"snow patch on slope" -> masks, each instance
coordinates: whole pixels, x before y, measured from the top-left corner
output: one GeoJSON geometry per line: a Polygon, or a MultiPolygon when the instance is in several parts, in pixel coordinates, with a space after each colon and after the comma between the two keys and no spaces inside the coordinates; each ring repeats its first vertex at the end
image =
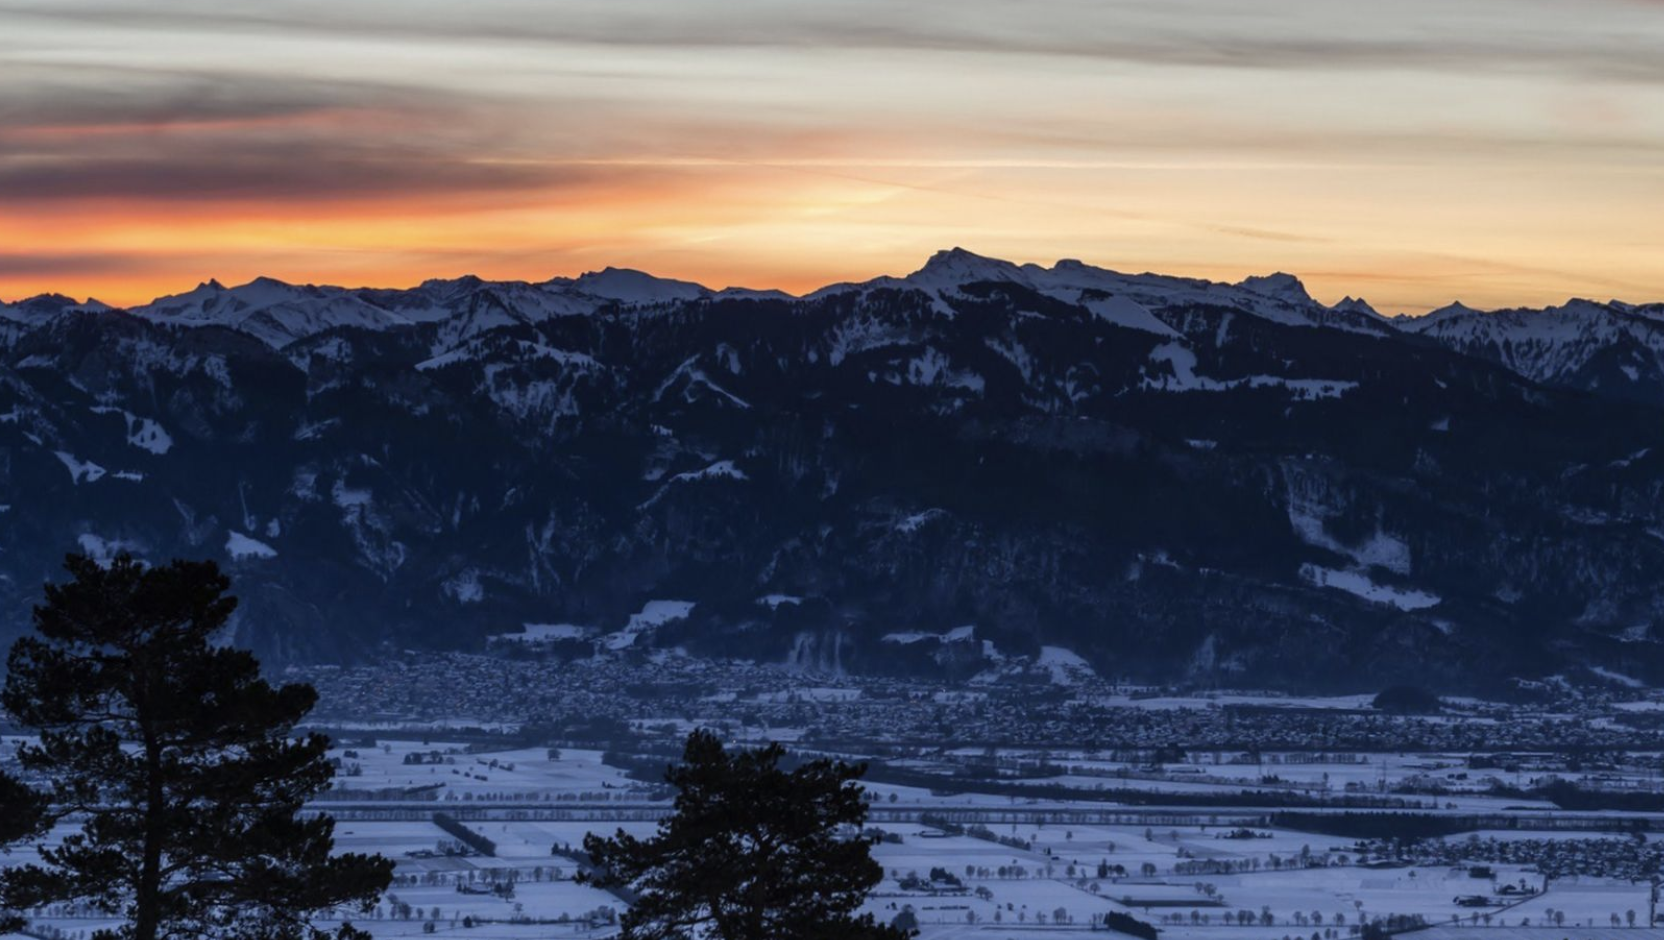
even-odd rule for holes
{"type": "Polygon", "coordinates": [[[1338,589],[1371,602],[1388,605],[1404,611],[1420,610],[1438,605],[1443,601],[1439,596],[1418,590],[1397,588],[1378,584],[1361,572],[1332,569],[1305,563],[1300,570],[1301,577],[1315,586],[1338,589]]]}
{"type": "Polygon", "coordinates": [[[87,555],[100,565],[107,567],[119,553],[126,552],[137,557],[140,545],[134,541],[118,539],[106,539],[93,533],[85,533],[77,537],[77,543],[83,553],[87,555]]]}
{"type": "Polygon", "coordinates": [[[121,414],[126,422],[127,443],[156,455],[166,455],[173,445],[173,439],[161,425],[152,419],[139,416],[121,409],[110,407],[96,407],[90,410],[98,414],[121,414]]]}
{"type": "Polygon", "coordinates": [[[662,401],[665,394],[680,378],[687,378],[687,383],[682,390],[682,398],[684,402],[691,404],[695,401],[694,392],[696,388],[704,387],[720,396],[717,400],[727,402],[742,409],[750,410],[750,403],[731,393],[710,379],[706,373],[695,365],[697,355],[686,360],[665,379],[656,389],[653,398],[655,402],[662,401]]]}
{"type": "Polygon", "coordinates": [[[723,460],[712,464],[701,470],[681,473],[674,475],[669,479],[678,482],[695,482],[716,479],[729,479],[743,481],[748,479],[747,475],[741,470],[737,468],[733,460],[723,460]]]}
{"type": "Polygon", "coordinates": [[[82,482],[95,482],[105,476],[107,471],[101,466],[90,461],[81,461],[72,454],[64,451],[55,451],[54,455],[62,462],[71,475],[73,485],[78,485],[82,482]]]}
{"type": "Polygon", "coordinates": [[[485,592],[480,580],[480,572],[474,568],[469,568],[442,582],[441,591],[447,596],[461,604],[479,603],[485,599],[485,592]]]}
{"type": "Polygon", "coordinates": [[[1057,685],[1073,685],[1096,676],[1088,662],[1077,654],[1065,648],[1056,646],[1043,646],[1035,664],[1048,672],[1053,683],[1057,685]]]}
{"type": "Polygon", "coordinates": [[[1114,325],[1170,337],[1179,337],[1179,333],[1160,320],[1145,306],[1123,295],[1118,295],[1084,300],[1080,298],[1084,292],[1077,291],[1072,302],[1084,307],[1099,318],[1114,325]]]}
{"type": "Polygon", "coordinates": [[[696,606],[696,602],[676,600],[649,600],[640,611],[632,615],[623,630],[610,634],[603,638],[603,643],[609,650],[620,650],[634,645],[639,637],[666,625],[686,618],[696,606]]]}
{"type": "Polygon", "coordinates": [[[943,633],[935,633],[919,631],[910,631],[887,634],[882,637],[880,641],[901,645],[906,645],[929,640],[945,643],[968,642],[974,640],[975,625],[967,625],[951,629],[943,633]]]}
{"type": "Polygon", "coordinates": [[[1408,575],[1411,571],[1411,552],[1407,543],[1379,528],[1366,539],[1356,545],[1346,545],[1326,533],[1320,507],[1315,501],[1291,490],[1289,495],[1288,516],[1295,533],[1307,544],[1350,557],[1357,564],[1364,567],[1379,566],[1401,575],[1408,575]]]}
{"type": "Polygon", "coordinates": [[[228,532],[225,550],[233,560],[266,559],[277,557],[277,551],[266,543],[240,532],[232,530],[228,532]]]}
{"type": "Polygon", "coordinates": [[[934,520],[947,517],[948,513],[944,510],[937,508],[931,508],[918,513],[911,514],[897,521],[894,526],[895,531],[902,534],[914,534],[934,520]]]}
{"type": "Polygon", "coordinates": [[[1590,672],[1629,688],[1645,688],[1646,684],[1640,680],[1604,667],[1594,666],[1589,666],[1590,672]]]}
{"type": "Polygon", "coordinates": [[[1255,375],[1236,379],[1222,380],[1200,375],[1196,372],[1197,358],[1193,350],[1179,342],[1170,342],[1157,347],[1149,353],[1150,361],[1169,366],[1172,375],[1145,376],[1143,387],[1147,390],[1166,392],[1218,392],[1241,388],[1259,388],[1280,387],[1290,391],[1295,399],[1307,401],[1338,397],[1358,387],[1358,383],[1344,380],[1302,379],[1265,375],[1255,375]]]}

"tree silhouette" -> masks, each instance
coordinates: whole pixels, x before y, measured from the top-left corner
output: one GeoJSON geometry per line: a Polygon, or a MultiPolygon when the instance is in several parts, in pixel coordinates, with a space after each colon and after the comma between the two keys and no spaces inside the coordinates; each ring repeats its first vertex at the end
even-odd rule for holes
{"type": "MultiPolygon", "coordinates": [[[[259,677],[258,662],[246,651],[214,643],[237,602],[224,594],[230,584],[212,562],[146,567],[123,553],[104,568],[83,554],[66,559],[71,582],[46,586],[46,602],[32,613],[36,633],[13,644],[1,704],[40,740],[18,750],[22,766],[48,780],[49,819],[76,814],[86,819],[81,831],[39,851],[44,864],[14,868],[3,875],[3,900],[13,909],[76,900],[129,920],[121,929],[101,936],[148,940],[190,937],[284,940],[325,936],[308,922],[315,913],[353,904],[367,910],[391,879],[392,863],[378,856],[332,855],[333,820],[326,816],[296,817],[305,801],[328,786],[333,775],[321,734],[295,740],[292,730],[317,700],[312,687],[295,684],[274,687],[259,677]]],[[[364,936],[345,924],[339,936],[364,936]]]]}
{"type": "Polygon", "coordinates": [[[1435,694],[1419,686],[1405,685],[1395,685],[1384,690],[1377,695],[1372,702],[1372,707],[1378,710],[1404,714],[1428,714],[1440,712],[1443,704],[1435,694]]]}
{"type": "Polygon", "coordinates": [[[609,840],[590,834],[583,843],[597,870],[582,880],[602,886],[622,888],[638,895],[623,918],[621,940],[685,940],[696,937],[718,940],[902,940],[910,933],[853,913],[883,875],[870,853],[871,840],[855,835],[867,818],[867,806],[857,782],[866,768],[822,758],[787,772],[778,767],[785,750],[778,744],[728,754],[713,733],[698,730],[687,739],[682,763],[667,770],[666,781],[678,791],[672,815],[661,822],[656,836],[642,841],[620,830],[609,840]]]}
{"type": "MultiPolygon", "coordinates": [[[[44,824],[46,805],[40,795],[11,776],[0,771],[0,849],[41,831],[44,824]]],[[[0,933],[14,932],[23,926],[23,920],[0,909],[0,933]]]]}

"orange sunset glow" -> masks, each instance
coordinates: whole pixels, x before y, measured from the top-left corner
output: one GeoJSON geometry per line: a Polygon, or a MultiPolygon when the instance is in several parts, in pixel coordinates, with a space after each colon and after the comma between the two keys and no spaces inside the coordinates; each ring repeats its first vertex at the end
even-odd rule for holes
{"type": "Polygon", "coordinates": [[[831,282],[904,272],[948,244],[1023,262],[1078,257],[1107,267],[1226,279],[1281,269],[1299,273],[1320,300],[1361,293],[1386,312],[1421,312],[1456,298],[1483,307],[1554,303],[1571,296],[1664,298],[1664,66],[1664,9],[1642,0],[1416,0],[1390,5],[1305,0],[1051,3],[1039,9],[998,2],[697,2],[275,3],[254,7],[181,1],[6,0],[0,17],[0,300],[53,291],[128,306],[214,278],[397,286],[459,273],[531,281],[619,264],[706,283],[804,291],[831,282]]]}

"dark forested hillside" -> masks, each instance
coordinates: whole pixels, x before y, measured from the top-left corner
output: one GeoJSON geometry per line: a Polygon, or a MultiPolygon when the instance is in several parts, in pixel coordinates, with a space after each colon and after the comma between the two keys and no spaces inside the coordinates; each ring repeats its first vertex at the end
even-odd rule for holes
{"type": "MultiPolygon", "coordinates": [[[[0,309],[0,631],[16,632],[65,551],[215,558],[231,566],[240,593],[239,638],[276,660],[349,660],[400,647],[473,648],[525,624],[577,624],[602,653],[662,647],[835,669],[973,674],[1053,646],[1074,652],[1103,674],[1296,688],[1377,688],[1395,678],[1446,687],[1608,668],[1664,682],[1664,399],[1647,394],[1650,372],[1613,391],[1627,361],[1535,374],[1514,358],[1385,321],[1359,303],[1322,307],[1286,275],[1230,285],[1112,273],[1069,262],[1045,270],[946,251],[914,276],[829,288],[805,298],[706,289],[615,271],[538,285],[438,280],[404,292],[216,284],[125,313],[40,301],[0,309]]],[[[1623,323],[1655,315],[1625,306],[1623,323]]]]}

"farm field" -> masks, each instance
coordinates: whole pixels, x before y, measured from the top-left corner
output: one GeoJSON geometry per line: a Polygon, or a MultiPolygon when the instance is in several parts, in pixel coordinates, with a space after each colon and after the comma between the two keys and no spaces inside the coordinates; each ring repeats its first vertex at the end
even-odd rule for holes
{"type": "MultiPolygon", "coordinates": [[[[943,775],[943,788],[870,783],[874,828],[885,836],[873,852],[885,875],[865,908],[886,922],[910,911],[924,940],[1041,935],[1050,938],[1106,936],[1093,921],[1114,912],[1156,925],[1166,940],[1214,940],[1353,935],[1368,919],[1411,918],[1502,938],[1554,926],[1605,930],[1649,915],[1649,884],[1588,876],[1549,881],[1529,863],[1494,864],[1472,873],[1464,865],[1392,863],[1360,855],[1357,839],[1239,821],[1254,814],[1227,807],[1166,810],[1107,804],[1100,798],[1037,800],[963,791],[943,775]]],[[[337,851],[380,853],[396,860],[396,883],[373,911],[349,917],[378,937],[454,935],[476,938],[609,937],[627,902],[607,891],[574,882],[580,864],[572,854],[589,834],[649,836],[669,804],[664,788],[634,777],[598,749],[489,747],[433,739],[344,742],[330,753],[339,761],[338,791],[316,805],[337,816],[337,851]],[[493,845],[490,855],[468,852],[433,820],[436,812],[450,814],[493,845]]],[[[1044,759],[1073,770],[1044,780],[1087,792],[1105,783],[1104,770],[1129,770],[1128,785],[1193,796],[1275,773],[1265,789],[1293,786],[1332,791],[1349,782],[1381,789],[1418,774],[1462,772],[1460,755],[1376,754],[1348,762],[1305,762],[1284,758],[1259,767],[1204,761],[1155,773],[1079,753],[1052,751],[1044,759]]],[[[1618,838],[1609,830],[1480,829],[1446,837],[1499,845],[1582,844],[1618,838]]],[[[35,927],[80,940],[110,921],[85,910],[36,911],[35,927]]],[[[1526,803],[1465,795],[1443,805],[1444,811],[1541,811],[1526,803]]],[[[27,864],[37,855],[25,846],[0,859],[0,864],[27,864]]],[[[1016,764],[1037,759],[1032,752],[1014,750],[992,756],[1016,764]]],[[[74,829],[62,824],[45,839],[51,845],[74,829]]],[[[915,770],[944,766],[939,761],[919,760],[915,770]]]]}

